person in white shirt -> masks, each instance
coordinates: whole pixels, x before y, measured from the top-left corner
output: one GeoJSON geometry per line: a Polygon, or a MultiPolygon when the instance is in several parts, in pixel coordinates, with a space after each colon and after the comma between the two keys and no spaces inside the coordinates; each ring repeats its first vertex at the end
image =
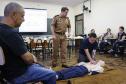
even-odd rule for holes
{"type": "Polygon", "coordinates": [[[100,55],[101,54],[106,53],[104,52],[109,50],[106,49],[107,46],[111,44],[110,39],[113,38],[114,35],[111,33],[111,29],[109,28],[108,28],[106,33],[104,33],[103,37],[102,35],[102,40],[99,44],[100,55]]]}

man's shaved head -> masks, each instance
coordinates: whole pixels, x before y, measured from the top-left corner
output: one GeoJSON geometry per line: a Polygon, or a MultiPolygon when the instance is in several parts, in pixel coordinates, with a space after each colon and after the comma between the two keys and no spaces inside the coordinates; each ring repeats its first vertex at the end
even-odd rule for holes
{"type": "Polygon", "coordinates": [[[12,2],[10,3],[5,6],[4,13],[4,20],[6,20],[6,24],[7,23],[13,27],[13,28],[17,28],[21,25],[24,20],[24,14],[25,16],[24,8],[20,5],[17,3],[12,2]]]}
{"type": "Polygon", "coordinates": [[[16,3],[12,2],[8,4],[7,4],[4,10],[4,16],[8,16],[12,13],[17,13],[18,12],[23,11],[23,7],[20,5],[16,3]]]}

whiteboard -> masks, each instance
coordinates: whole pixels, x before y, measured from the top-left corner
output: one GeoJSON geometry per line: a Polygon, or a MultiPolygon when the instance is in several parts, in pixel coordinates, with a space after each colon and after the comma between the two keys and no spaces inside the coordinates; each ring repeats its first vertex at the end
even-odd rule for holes
{"type": "Polygon", "coordinates": [[[25,8],[25,14],[24,18],[25,20],[21,25],[19,28],[19,32],[47,32],[47,10],[45,9],[31,9],[27,8],[26,10],[25,8]]]}

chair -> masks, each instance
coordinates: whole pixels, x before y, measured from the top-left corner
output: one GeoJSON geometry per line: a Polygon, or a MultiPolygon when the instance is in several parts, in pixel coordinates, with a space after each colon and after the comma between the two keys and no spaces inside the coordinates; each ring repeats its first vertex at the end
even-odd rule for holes
{"type": "Polygon", "coordinates": [[[50,39],[48,43],[47,40],[44,40],[43,45],[43,55],[45,60],[48,60],[46,59],[51,58],[52,52],[52,39],[50,39]]]}
{"type": "Polygon", "coordinates": [[[3,77],[1,73],[2,67],[5,63],[5,59],[3,50],[1,46],[0,47],[0,84],[7,84],[7,82],[3,77]]]}
{"type": "MultiPolygon", "coordinates": [[[[2,67],[5,63],[5,59],[3,50],[1,46],[0,47],[0,84],[11,84],[5,79],[4,78],[2,75],[2,71],[1,73],[2,67]]],[[[34,83],[31,82],[27,84],[36,84],[33,82],[34,83]]]]}
{"type": "Polygon", "coordinates": [[[43,56],[43,46],[42,39],[37,39],[35,47],[36,55],[36,56],[41,57],[39,56],[43,56]]]}
{"type": "Polygon", "coordinates": [[[67,52],[69,60],[70,60],[70,59],[72,52],[73,46],[71,40],[72,39],[66,39],[68,43],[67,48],[67,52]]]}
{"type": "Polygon", "coordinates": [[[118,52],[121,56],[123,61],[125,54],[126,50],[126,46],[119,46],[118,48],[118,52]]]}
{"type": "Polygon", "coordinates": [[[1,66],[5,64],[5,60],[3,50],[1,46],[0,47],[0,64],[1,66]]]}
{"type": "Polygon", "coordinates": [[[33,52],[36,45],[34,41],[34,39],[30,39],[30,52],[32,53],[33,52]]]}
{"type": "Polygon", "coordinates": [[[26,46],[28,50],[29,51],[30,51],[30,47],[28,43],[29,42],[24,42],[24,43],[26,46]]]}
{"type": "Polygon", "coordinates": [[[43,53],[43,45],[42,47],[43,44],[41,39],[36,39],[36,40],[35,42],[33,38],[30,42],[30,49],[31,53],[34,53],[36,55],[34,56],[40,57],[40,54],[42,57],[43,53]]]}
{"type": "Polygon", "coordinates": [[[48,51],[50,58],[51,58],[53,50],[53,40],[51,38],[48,43],[48,47],[49,53],[48,51]]]}

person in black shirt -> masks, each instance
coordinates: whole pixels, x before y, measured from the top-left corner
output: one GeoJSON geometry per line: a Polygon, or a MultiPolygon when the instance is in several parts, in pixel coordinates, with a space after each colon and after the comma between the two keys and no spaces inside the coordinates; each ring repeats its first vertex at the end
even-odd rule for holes
{"type": "Polygon", "coordinates": [[[95,55],[97,46],[96,37],[97,37],[95,33],[90,33],[88,38],[84,39],[81,44],[80,46],[79,53],[79,57],[78,62],[90,62],[94,64],[96,63],[95,60],[95,55]]]}
{"type": "Polygon", "coordinates": [[[44,84],[56,84],[56,73],[53,71],[49,69],[47,69],[38,64],[37,65],[37,61],[34,55],[29,52],[28,51],[26,47],[20,34],[13,29],[16,28],[20,26],[24,20],[24,10],[22,6],[16,3],[12,3],[12,2],[8,4],[7,5],[4,10],[4,17],[0,24],[0,45],[2,48],[4,52],[5,58],[5,63],[2,67],[2,73],[3,77],[11,83],[14,84],[23,84],[29,82],[43,81],[44,84]]]}
{"type": "Polygon", "coordinates": [[[117,53],[118,51],[118,46],[125,46],[126,44],[124,40],[126,39],[126,33],[124,31],[124,27],[122,26],[119,27],[119,32],[118,33],[116,42],[114,43],[112,49],[107,52],[111,53],[116,57],[118,57],[117,53]]]}

